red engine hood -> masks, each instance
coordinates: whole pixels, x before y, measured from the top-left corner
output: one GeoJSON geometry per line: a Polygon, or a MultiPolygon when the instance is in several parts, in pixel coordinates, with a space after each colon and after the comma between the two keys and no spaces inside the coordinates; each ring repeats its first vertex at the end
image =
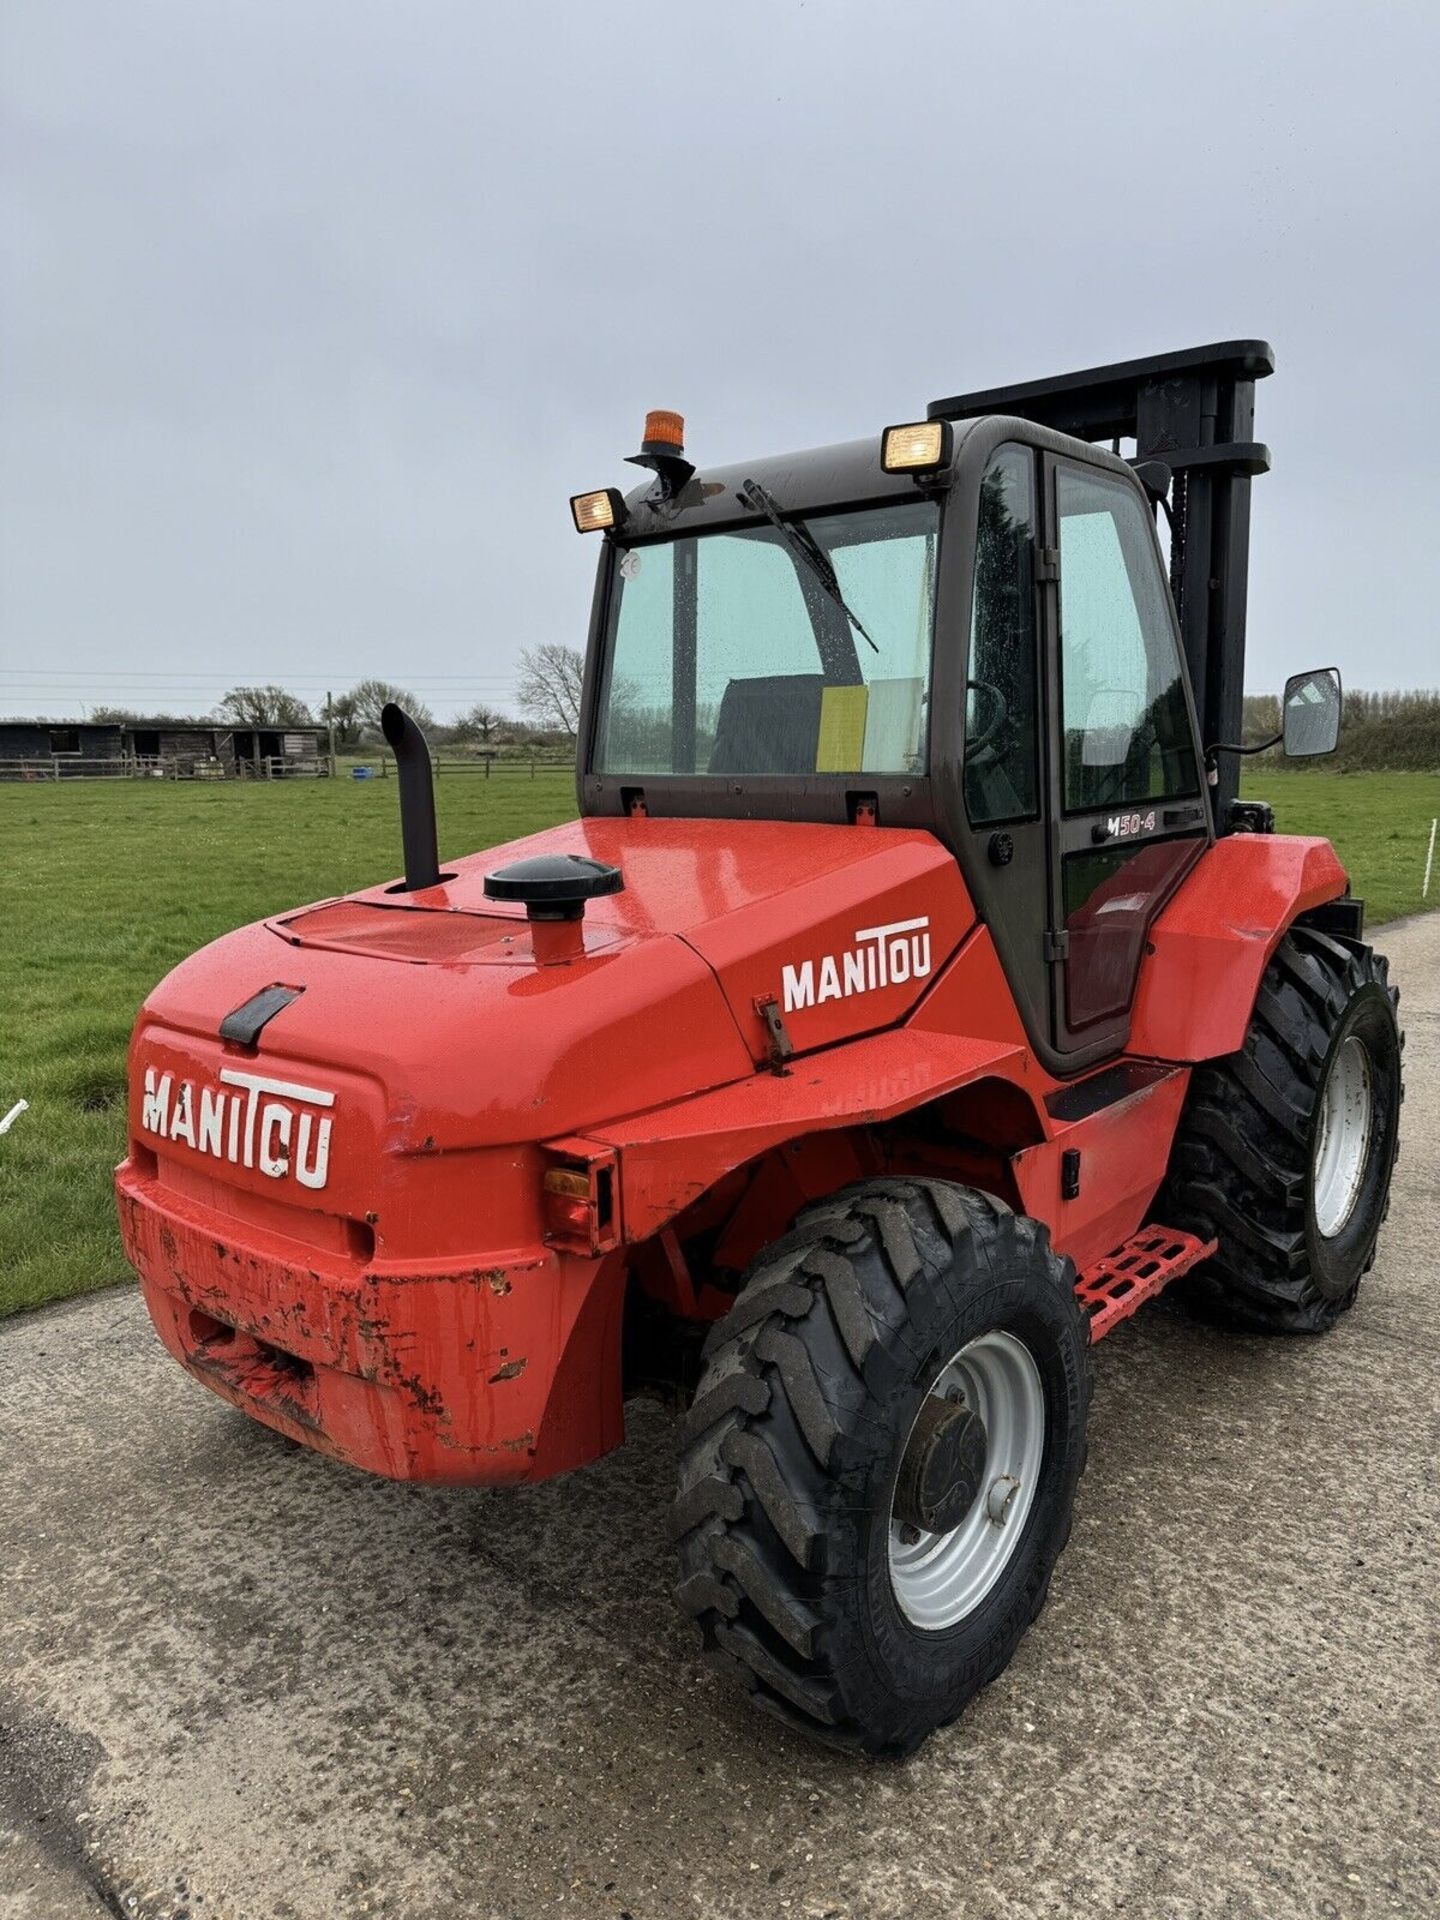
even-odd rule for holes
{"type": "Polygon", "coordinates": [[[797,1052],[898,1023],[915,1006],[975,920],[955,862],[931,835],[918,831],[730,821],[596,819],[577,822],[452,863],[453,878],[418,896],[380,888],[298,911],[223,938],[182,964],[148,999],[131,1060],[138,1083],[153,1054],[179,1076],[188,1056],[203,1070],[221,1063],[220,1020],[263,987],[280,982],[304,991],[270,1021],[251,1060],[319,1086],[335,1071],[366,1084],[367,1135],[386,1151],[451,1150],[554,1138],[745,1076],[768,1057],[768,1037],[756,1000],[775,999],[797,1052]],[[531,926],[520,907],[485,900],[483,875],[511,860],[541,851],[582,853],[622,869],[624,892],[592,902],[582,923],[531,926]]]}
{"type": "MultiPolygon", "coordinates": [[[[415,894],[398,892],[394,883],[347,896],[351,902],[411,913],[460,913],[525,923],[524,907],[485,897],[484,876],[513,861],[543,853],[578,854],[619,867],[624,875],[624,891],[591,902],[584,917],[587,934],[603,934],[612,940],[674,933],[688,938],[746,911],[813,885],[826,890],[838,875],[864,869],[869,889],[856,897],[873,898],[886,884],[875,876],[891,869],[902,876],[921,871],[960,882],[955,863],[930,833],[917,830],[853,828],[809,823],[609,817],[577,820],[446,864],[450,877],[434,888],[415,894]]],[[[293,914],[271,923],[280,927],[295,922],[293,914]]]]}
{"type": "Polygon", "coordinates": [[[775,997],[798,1052],[893,1023],[922,995],[935,971],[973,925],[975,916],[954,861],[929,833],[759,821],[663,820],[584,819],[455,863],[447,882],[416,896],[381,887],[270,923],[291,942],[373,957],[458,967],[565,967],[664,936],[678,937],[713,969],[757,1060],[767,1057],[768,1039],[755,1002],[775,997]],[[579,853],[622,869],[625,890],[592,902],[580,926],[531,925],[520,906],[487,900],[483,876],[517,858],[543,852],[579,853]]]}

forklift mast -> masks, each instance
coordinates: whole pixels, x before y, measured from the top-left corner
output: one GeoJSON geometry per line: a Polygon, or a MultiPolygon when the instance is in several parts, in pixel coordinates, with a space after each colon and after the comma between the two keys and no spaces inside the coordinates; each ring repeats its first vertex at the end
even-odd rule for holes
{"type": "MultiPolygon", "coordinates": [[[[1274,371],[1273,351],[1265,342],[1240,339],[938,400],[928,407],[929,418],[954,420],[994,414],[1015,415],[1085,441],[1135,441],[1134,465],[1162,461],[1173,477],[1170,576],[1204,747],[1240,741],[1242,729],[1251,478],[1269,469],[1269,450],[1253,440],[1255,382],[1274,371]]],[[[1230,807],[1238,792],[1238,760],[1222,755],[1212,793],[1217,832],[1228,832],[1230,807]]]]}

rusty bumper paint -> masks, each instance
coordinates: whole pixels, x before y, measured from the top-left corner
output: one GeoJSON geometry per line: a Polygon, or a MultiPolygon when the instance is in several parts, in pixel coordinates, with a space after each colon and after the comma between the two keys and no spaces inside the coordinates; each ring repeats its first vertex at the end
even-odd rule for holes
{"type": "Polygon", "coordinates": [[[244,1245],[227,1237],[227,1223],[127,1160],[116,1176],[122,1235],[160,1339],[191,1375],[248,1415],[301,1443],[362,1469],[397,1479],[496,1485],[543,1478],[595,1459],[624,1438],[618,1381],[623,1278],[602,1262],[564,1255],[543,1245],[446,1271],[395,1272],[336,1256],[319,1263],[312,1251],[244,1224],[244,1245]]]}

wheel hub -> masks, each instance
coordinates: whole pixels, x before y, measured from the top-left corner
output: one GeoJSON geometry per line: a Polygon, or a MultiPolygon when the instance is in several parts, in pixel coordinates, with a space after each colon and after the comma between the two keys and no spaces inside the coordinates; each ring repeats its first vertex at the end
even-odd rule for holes
{"type": "Polygon", "coordinates": [[[898,1475],[893,1512],[900,1524],[931,1533],[949,1532],[958,1526],[975,1504],[983,1484],[988,1451],[988,1437],[982,1417],[964,1402],[931,1394],[918,1414],[898,1475]]]}
{"type": "Polygon", "coordinates": [[[995,1585],[1021,1543],[1040,1482],[1045,1451],[1046,1411],[1040,1372],[1032,1354],[1018,1335],[997,1328],[971,1339],[938,1374],[907,1436],[889,1512],[888,1557],[892,1588],[900,1611],[913,1626],[928,1631],[947,1631],[972,1611],[995,1585]]]}

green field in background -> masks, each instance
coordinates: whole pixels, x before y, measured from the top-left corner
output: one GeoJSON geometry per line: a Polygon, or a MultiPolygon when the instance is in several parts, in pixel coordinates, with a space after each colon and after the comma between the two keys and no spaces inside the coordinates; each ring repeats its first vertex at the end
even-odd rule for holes
{"type": "MultiPolygon", "coordinates": [[[[234,927],[307,901],[387,881],[400,868],[396,781],[223,782],[104,781],[0,786],[0,1118],[19,1097],[31,1107],[0,1140],[0,1313],[126,1279],[110,1176],[124,1150],[124,1054],[137,1008],[154,983],[190,952],[234,927]]],[[[442,857],[477,850],[570,818],[576,809],[572,772],[443,777],[436,792],[442,857]]]]}
{"type": "MultiPolygon", "coordinates": [[[[23,1097],[31,1107],[0,1140],[0,1314],[125,1279],[109,1176],[123,1149],[125,1049],[135,1010],[152,984],[193,949],[240,924],[300,903],[383,881],[397,873],[396,784],[342,779],[331,782],[224,783],[72,782],[0,785],[0,1113],[23,1097]]],[[[1371,924],[1418,909],[1430,819],[1440,812],[1440,775],[1335,774],[1265,767],[1246,789],[1275,803],[1281,830],[1330,835],[1367,905],[1371,924]]],[[[444,776],[437,789],[442,857],[474,851],[563,820],[575,810],[570,773],[444,776]]],[[[1429,904],[1440,904],[1439,874],[1429,904]]]]}
{"type": "Polygon", "coordinates": [[[1275,807],[1278,831],[1329,837],[1348,872],[1352,891],[1366,901],[1367,927],[1440,905],[1440,845],[1427,901],[1421,895],[1431,821],[1440,815],[1440,775],[1409,772],[1344,774],[1268,764],[1248,774],[1242,790],[1246,798],[1266,799],[1275,807]]]}

